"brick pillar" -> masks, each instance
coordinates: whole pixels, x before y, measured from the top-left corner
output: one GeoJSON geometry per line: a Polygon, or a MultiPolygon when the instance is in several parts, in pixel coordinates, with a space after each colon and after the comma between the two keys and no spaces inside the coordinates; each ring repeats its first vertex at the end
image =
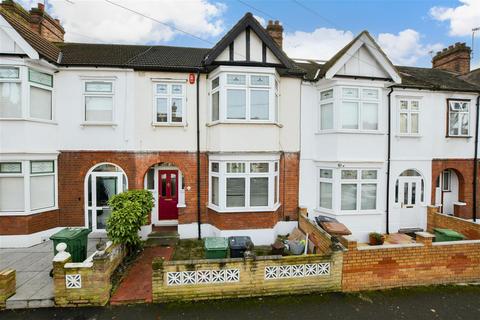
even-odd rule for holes
{"type": "Polygon", "coordinates": [[[0,310],[4,309],[5,308],[6,300],[15,293],[16,287],[16,271],[13,269],[5,269],[0,271],[0,310]]]}
{"type": "Polygon", "coordinates": [[[54,294],[54,298],[56,306],[66,306],[69,302],[67,296],[65,274],[66,276],[64,265],[72,261],[71,255],[67,252],[65,252],[66,246],[63,242],[56,246],[58,251],[59,251],[53,260],[53,272],[54,294]],[[65,248],[60,248],[59,245],[65,245],[65,248]]]}
{"type": "Polygon", "coordinates": [[[417,232],[415,233],[416,237],[416,242],[419,243],[420,243],[426,246],[431,246],[432,244],[432,242],[435,237],[433,234],[426,232],[417,232]]]}

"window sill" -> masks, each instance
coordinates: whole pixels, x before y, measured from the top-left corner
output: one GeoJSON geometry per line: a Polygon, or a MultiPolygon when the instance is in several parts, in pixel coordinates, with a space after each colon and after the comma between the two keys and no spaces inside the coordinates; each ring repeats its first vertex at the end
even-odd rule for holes
{"type": "Polygon", "coordinates": [[[40,209],[36,210],[27,211],[11,212],[13,211],[7,212],[0,212],[0,216],[10,217],[13,216],[27,216],[34,215],[46,212],[58,210],[58,206],[54,206],[54,207],[40,209]]]}
{"type": "Polygon", "coordinates": [[[385,135],[385,132],[381,131],[376,131],[356,130],[321,130],[323,131],[319,131],[315,132],[315,135],[319,135],[336,134],[356,134],[375,135],[385,135]]]}
{"type": "Polygon", "coordinates": [[[57,122],[53,120],[46,120],[30,118],[0,118],[0,121],[20,121],[31,122],[49,124],[54,125],[58,125],[58,122],[57,122]]]}
{"type": "Polygon", "coordinates": [[[418,134],[396,134],[395,137],[400,138],[422,138],[422,135],[418,134]]]}
{"type": "Polygon", "coordinates": [[[469,139],[473,137],[469,135],[470,136],[455,136],[448,135],[444,136],[448,139],[448,138],[459,139],[469,139]]]}
{"type": "Polygon", "coordinates": [[[183,122],[179,123],[164,123],[152,122],[151,125],[153,127],[187,127],[188,125],[188,124],[183,122]]]}
{"type": "Polygon", "coordinates": [[[326,214],[334,216],[365,216],[376,215],[380,215],[383,213],[379,211],[367,211],[363,212],[359,211],[346,212],[342,212],[326,211],[322,209],[316,208],[313,210],[317,213],[322,214],[326,214]]]}
{"type": "Polygon", "coordinates": [[[206,124],[207,127],[212,127],[218,125],[226,124],[227,125],[237,124],[248,125],[272,125],[276,126],[280,128],[283,128],[283,125],[279,123],[274,122],[258,121],[259,122],[253,121],[214,121],[216,122],[211,122],[206,124]]]}
{"type": "Polygon", "coordinates": [[[112,127],[116,127],[118,124],[111,122],[84,122],[79,125],[83,127],[96,126],[101,126],[108,127],[108,126],[112,127]]]}
{"type": "Polygon", "coordinates": [[[273,213],[282,205],[279,203],[275,205],[276,206],[265,208],[266,207],[251,208],[245,209],[247,208],[227,208],[229,209],[223,208],[223,209],[214,205],[210,204],[207,207],[212,210],[218,213],[252,213],[265,212],[269,212],[273,213]]]}

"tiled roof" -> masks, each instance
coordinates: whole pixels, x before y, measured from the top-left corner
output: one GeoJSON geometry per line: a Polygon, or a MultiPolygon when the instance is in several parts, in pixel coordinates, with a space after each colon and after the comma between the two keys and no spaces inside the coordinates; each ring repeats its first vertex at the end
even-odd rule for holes
{"type": "Polygon", "coordinates": [[[4,10],[0,9],[0,13],[7,21],[30,45],[33,49],[37,51],[40,56],[44,58],[50,62],[56,63],[59,57],[60,49],[56,46],[33,31],[27,26],[23,24],[9,14],[4,10]]]}
{"type": "Polygon", "coordinates": [[[473,70],[469,73],[467,75],[461,76],[462,79],[472,84],[480,86],[480,68],[476,68],[478,69],[473,70]]]}

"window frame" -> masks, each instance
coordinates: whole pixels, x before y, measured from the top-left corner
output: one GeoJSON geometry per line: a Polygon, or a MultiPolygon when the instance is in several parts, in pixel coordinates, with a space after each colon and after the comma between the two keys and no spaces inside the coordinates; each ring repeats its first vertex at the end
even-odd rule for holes
{"type": "Polygon", "coordinates": [[[82,125],[114,125],[116,121],[116,86],[115,79],[107,78],[90,78],[81,80],[82,86],[82,114],[83,118],[82,125]],[[87,97],[112,97],[112,119],[109,121],[87,120],[87,107],[86,103],[87,97]],[[106,83],[110,83],[112,88],[111,92],[102,92],[98,91],[90,92],[87,91],[87,83],[96,83],[94,82],[106,83]]]}
{"type": "Polygon", "coordinates": [[[23,210],[19,211],[14,211],[10,210],[6,211],[0,211],[0,216],[24,215],[28,215],[51,211],[58,209],[58,166],[56,158],[46,157],[24,160],[2,160],[0,163],[21,163],[21,172],[11,173],[0,173],[0,177],[19,177],[23,178],[23,185],[24,197],[23,210]],[[32,177],[37,177],[40,176],[54,176],[53,197],[53,205],[51,206],[34,209],[32,209],[31,200],[31,181],[32,177]],[[52,167],[53,171],[49,172],[32,173],[32,162],[52,162],[52,167]]]}
{"type": "Polygon", "coordinates": [[[208,198],[209,203],[208,207],[218,212],[230,213],[233,212],[266,212],[275,211],[280,205],[280,193],[279,164],[279,160],[265,160],[261,159],[257,160],[238,160],[230,159],[226,160],[210,159],[209,164],[209,194],[208,198]],[[245,181],[245,206],[227,207],[227,178],[243,178],[245,181]],[[251,206],[251,178],[268,178],[268,197],[266,206],[251,206]],[[218,205],[214,204],[212,200],[212,177],[218,177],[218,205]],[[255,163],[268,163],[268,172],[252,172],[250,166],[255,163]],[[227,164],[234,163],[243,164],[245,168],[244,172],[227,172],[227,164]],[[212,165],[218,162],[218,172],[212,171],[212,165]],[[277,179],[276,189],[275,190],[275,179],[277,179]]]}
{"type": "Polygon", "coordinates": [[[398,128],[397,132],[398,136],[415,137],[421,136],[421,112],[422,106],[421,101],[421,97],[397,97],[397,118],[398,116],[397,124],[398,128]],[[407,114],[407,132],[401,132],[401,114],[407,114]],[[418,132],[412,132],[412,114],[418,114],[418,132]],[[412,110],[412,102],[418,102],[418,110],[412,110]],[[402,110],[402,101],[407,101],[407,110],[402,110]]]}
{"type": "Polygon", "coordinates": [[[37,120],[42,121],[54,121],[54,94],[53,90],[54,84],[54,80],[53,75],[48,73],[39,71],[32,68],[28,68],[27,73],[28,71],[28,99],[29,103],[28,110],[28,118],[37,120]],[[32,117],[31,112],[32,114],[32,107],[31,109],[32,103],[30,98],[31,96],[31,87],[39,88],[37,89],[45,90],[50,92],[51,101],[50,106],[50,115],[51,115],[50,119],[44,119],[40,118],[32,117]],[[31,79],[31,71],[51,76],[51,86],[46,85],[31,79]]]}
{"type": "Polygon", "coordinates": [[[445,101],[447,101],[447,105],[446,128],[446,137],[449,138],[470,138],[471,136],[471,109],[472,111],[471,104],[471,100],[469,99],[449,98],[445,101]],[[458,135],[451,134],[450,123],[450,117],[452,112],[457,112],[460,114],[466,114],[468,115],[467,120],[468,118],[468,129],[467,127],[468,133],[466,134],[461,134],[461,126],[458,135]],[[466,103],[468,111],[451,111],[450,109],[451,103],[455,103],[456,102],[466,103]]]}
{"type": "Polygon", "coordinates": [[[187,89],[186,80],[174,80],[170,81],[164,80],[156,80],[152,82],[152,126],[187,126],[187,110],[187,96],[186,91],[187,89]],[[157,119],[157,98],[163,98],[167,99],[167,122],[159,122],[157,119]],[[172,99],[182,99],[182,121],[176,122],[171,121],[172,111],[172,105],[171,103],[172,99]],[[161,94],[157,93],[157,85],[162,84],[167,86],[167,94],[161,94]],[[182,88],[182,94],[174,94],[170,91],[173,85],[180,85],[182,88]]]}
{"type": "Polygon", "coordinates": [[[0,117],[0,119],[9,119],[7,120],[14,119],[20,119],[24,118],[25,114],[23,103],[24,103],[24,87],[22,83],[22,78],[25,78],[24,77],[21,66],[15,65],[1,65],[0,68],[3,69],[17,69],[18,71],[18,77],[14,78],[0,78],[0,83],[15,83],[19,84],[20,88],[20,116],[18,117],[0,117]]]}

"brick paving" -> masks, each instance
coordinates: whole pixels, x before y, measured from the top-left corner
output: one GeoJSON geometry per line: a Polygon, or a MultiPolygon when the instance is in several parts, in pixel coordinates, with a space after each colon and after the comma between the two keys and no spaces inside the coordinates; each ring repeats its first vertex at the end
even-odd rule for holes
{"type": "Polygon", "coordinates": [[[128,273],[112,296],[110,302],[112,305],[116,305],[132,303],[139,303],[152,302],[152,260],[157,257],[163,257],[167,260],[170,260],[174,251],[174,247],[167,247],[158,246],[154,247],[146,247],[142,254],[128,271],[128,273]]]}

